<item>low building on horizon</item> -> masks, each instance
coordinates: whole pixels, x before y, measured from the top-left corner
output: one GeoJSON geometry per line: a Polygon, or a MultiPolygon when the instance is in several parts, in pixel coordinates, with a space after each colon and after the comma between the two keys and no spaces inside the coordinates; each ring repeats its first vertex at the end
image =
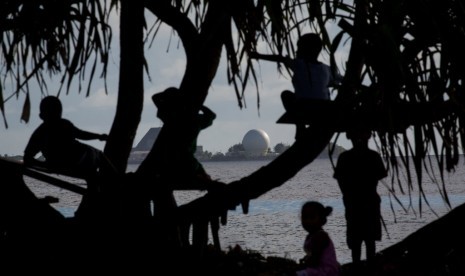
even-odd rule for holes
{"type": "MultiPolygon", "coordinates": [[[[152,148],[159,134],[161,127],[151,127],[147,132],[142,138],[136,146],[132,148],[128,161],[128,163],[137,164],[142,162],[146,157],[152,148]]],[[[197,146],[195,154],[200,156],[203,152],[203,146],[197,146]]]]}

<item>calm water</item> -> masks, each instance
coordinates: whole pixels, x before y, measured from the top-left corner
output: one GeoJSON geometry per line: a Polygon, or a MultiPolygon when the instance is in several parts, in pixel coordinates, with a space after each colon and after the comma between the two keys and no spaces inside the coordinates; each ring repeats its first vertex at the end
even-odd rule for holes
{"type": "MultiPolygon", "coordinates": [[[[281,186],[250,202],[249,214],[243,215],[240,205],[236,211],[229,211],[227,225],[220,227],[220,239],[224,249],[237,244],[244,248],[261,252],[264,256],[276,256],[290,258],[298,261],[303,255],[302,246],[306,233],[301,227],[299,216],[301,205],[308,200],[316,200],[333,207],[333,213],[328,219],[325,229],[331,236],[335,245],[339,261],[343,263],[350,262],[350,253],[345,242],[345,228],[344,211],[341,195],[336,181],[332,178],[333,170],[328,159],[319,159],[306,167],[294,177],[281,186]]],[[[441,197],[436,185],[429,178],[424,181],[428,201],[434,211],[433,213],[423,201],[421,216],[419,211],[418,190],[415,185],[410,192],[414,195],[410,201],[408,195],[402,195],[396,186],[397,197],[407,209],[406,212],[385,187],[390,185],[389,176],[379,186],[378,190],[382,197],[382,213],[388,231],[383,230],[382,240],[377,243],[378,250],[385,248],[401,240],[417,229],[436,218],[446,213],[448,209],[441,197]]],[[[244,161],[242,162],[208,162],[204,163],[205,168],[212,177],[228,183],[247,175],[269,162],[267,161],[244,161]]],[[[61,189],[48,186],[30,179],[25,179],[29,186],[38,196],[53,195],[60,198],[60,202],[52,205],[67,216],[72,216],[81,199],[79,196],[61,189]]],[[[454,208],[465,201],[465,167],[445,177],[450,199],[454,208]]],[[[185,203],[203,194],[198,192],[177,192],[176,197],[179,204],[185,203]]],[[[133,170],[137,167],[132,165],[128,169],[133,170]]],[[[77,180],[69,179],[67,180],[78,182],[77,180]]]]}

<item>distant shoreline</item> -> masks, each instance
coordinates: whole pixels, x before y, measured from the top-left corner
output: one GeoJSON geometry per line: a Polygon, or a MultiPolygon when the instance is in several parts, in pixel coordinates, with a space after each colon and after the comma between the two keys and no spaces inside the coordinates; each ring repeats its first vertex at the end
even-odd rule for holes
{"type": "MultiPolygon", "coordinates": [[[[196,159],[200,162],[230,162],[261,161],[271,161],[280,155],[276,155],[278,156],[271,156],[251,157],[230,157],[212,158],[208,159],[202,158],[198,158],[196,159]]],[[[134,165],[138,165],[143,161],[130,160],[129,162],[128,160],[128,164],[134,165]]],[[[315,159],[329,159],[329,157],[327,156],[320,156],[315,159]]]]}
{"type": "MultiPolygon", "coordinates": [[[[266,156],[255,156],[251,157],[237,156],[225,156],[208,158],[196,157],[199,162],[232,162],[237,161],[235,162],[250,161],[270,161],[274,159],[280,155],[268,155],[266,156]]],[[[129,158],[128,160],[128,164],[133,165],[140,165],[143,161],[145,159],[133,159],[129,158]]],[[[16,161],[21,161],[23,160],[23,156],[17,155],[15,156],[5,156],[4,158],[16,161]]],[[[327,155],[323,154],[316,158],[319,159],[326,159],[330,158],[327,155]]]]}
{"type": "MultiPolygon", "coordinates": [[[[198,158],[196,159],[200,162],[216,162],[243,161],[265,161],[270,160],[270,161],[276,158],[278,156],[264,156],[262,157],[248,157],[250,158],[242,157],[231,157],[211,158],[198,158]]],[[[144,160],[128,160],[128,164],[136,165],[140,164],[144,160]]]]}

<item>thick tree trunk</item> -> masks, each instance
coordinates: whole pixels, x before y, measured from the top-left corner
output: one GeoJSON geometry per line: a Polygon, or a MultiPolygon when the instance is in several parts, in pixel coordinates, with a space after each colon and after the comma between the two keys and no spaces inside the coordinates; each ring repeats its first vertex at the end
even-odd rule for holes
{"type": "Polygon", "coordinates": [[[376,259],[376,269],[379,275],[383,275],[388,276],[393,275],[465,275],[465,235],[465,224],[461,222],[465,216],[465,204],[462,204],[451,211],[442,217],[430,223],[411,234],[401,241],[379,252],[376,259]]]}
{"type": "Polygon", "coordinates": [[[186,97],[192,100],[194,110],[198,110],[203,103],[219,66],[222,50],[231,19],[230,11],[228,9],[228,1],[210,1],[209,8],[202,30],[195,40],[183,40],[187,58],[186,71],[180,87],[181,91],[186,92],[186,97]]]}
{"type": "Polygon", "coordinates": [[[144,92],[143,83],[144,45],[143,40],[144,16],[144,5],[143,1],[135,1],[121,0],[120,51],[120,70],[117,107],[115,116],[108,140],[105,147],[105,153],[109,158],[120,173],[125,173],[128,159],[140,120],[143,106],[143,96],[144,92]]]}

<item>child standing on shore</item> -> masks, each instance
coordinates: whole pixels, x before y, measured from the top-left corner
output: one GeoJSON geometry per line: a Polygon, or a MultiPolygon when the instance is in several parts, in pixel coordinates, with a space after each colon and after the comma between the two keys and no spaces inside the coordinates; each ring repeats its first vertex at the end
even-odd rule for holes
{"type": "Polygon", "coordinates": [[[334,175],[338,182],[343,198],[347,230],[346,234],[348,247],[351,249],[353,264],[360,264],[362,248],[362,244],[365,243],[366,253],[366,260],[370,262],[374,260],[376,253],[376,241],[381,240],[382,233],[381,224],[381,199],[377,191],[377,187],[380,180],[387,176],[387,171],[384,165],[381,155],[377,152],[369,148],[368,143],[371,136],[371,131],[361,126],[359,126],[347,131],[347,138],[351,140],[353,148],[341,153],[338,159],[334,175]]]}
{"type": "Polygon", "coordinates": [[[305,268],[296,272],[296,276],[340,276],[340,265],[337,260],[334,245],[329,235],[323,228],[327,221],[327,217],[332,213],[332,207],[328,206],[324,206],[320,203],[315,201],[308,201],[302,206],[301,213],[301,222],[303,227],[308,233],[304,243],[305,256],[301,261],[305,268]]]}

